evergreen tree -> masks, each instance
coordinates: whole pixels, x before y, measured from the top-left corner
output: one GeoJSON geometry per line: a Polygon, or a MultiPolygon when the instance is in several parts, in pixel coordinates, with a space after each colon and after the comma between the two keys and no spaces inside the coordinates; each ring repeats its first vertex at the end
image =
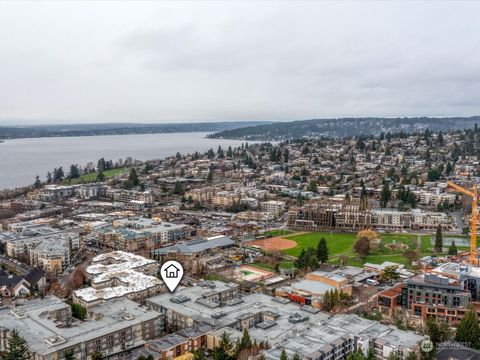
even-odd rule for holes
{"type": "Polygon", "coordinates": [[[368,351],[367,353],[366,360],[376,360],[376,356],[375,352],[374,347],[370,346],[368,351]]]}
{"type": "Polygon", "coordinates": [[[80,177],[80,171],[77,165],[73,164],[70,166],[70,170],[69,175],[70,179],[74,179],[80,177]]]}
{"type": "Polygon", "coordinates": [[[30,352],[27,343],[23,337],[19,333],[16,329],[13,329],[10,335],[7,340],[6,349],[3,355],[3,360],[30,360],[30,352]]]}
{"type": "Polygon", "coordinates": [[[437,321],[432,317],[427,317],[425,323],[425,327],[424,331],[426,335],[428,335],[434,346],[436,348],[438,344],[446,341],[450,339],[451,335],[450,329],[448,323],[445,321],[437,321]]]}
{"type": "Polygon", "coordinates": [[[41,187],[41,181],[38,174],[37,176],[36,174],[34,185],[34,187],[38,189],[39,188],[41,187]]]}
{"type": "Polygon", "coordinates": [[[183,185],[179,181],[175,181],[177,182],[175,183],[173,193],[178,195],[182,195],[184,192],[183,185]]]}
{"type": "Polygon", "coordinates": [[[72,349],[68,349],[70,350],[66,350],[63,354],[63,360],[76,360],[76,358],[74,354],[74,350],[72,349]]]}
{"type": "Polygon", "coordinates": [[[293,357],[292,356],[291,360],[301,360],[301,358],[299,354],[297,353],[295,353],[293,357]]]}
{"type": "Polygon", "coordinates": [[[135,168],[132,168],[130,171],[129,175],[128,180],[130,183],[132,187],[136,187],[139,183],[139,180],[135,168]]]}
{"type": "Polygon", "coordinates": [[[234,346],[231,341],[230,337],[228,333],[224,332],[222,334],[220,338],[219,345],[213,349],[213,360],[234,360],[233,351],[234,353],[234,346]]]}
{"type": "Polygon", "coordinates": [[[359,210],[362,211],[366,210],[368,206],[368,198],[365,186],[362,179],[361,188],[360,201],[359,210]]]}
{"type": "Polygon", "coordinates": [[[243,334],[238,347],[237,350],[238,351],[239,351],[250,348],[252,346],[252,342],[251,338],[247,329],[244,329],[243,334]]]}
{"type": "Polygon", "coordinates": [[[282,349],[281,355],[280,356],[280,360],[287,360],[289,359],[285,351],[285,349],[282,349]]]}
{"type": "Polygon", "coordinates": [[[380,206],[383,208],[387,207],[387,205],[391,197],[391,193],[388,182],[385,181],[381,192],[380,199],[380,206]]]}
{"type": "Polygon", "coordinates": [[[212,182],[213,180],[213,172],[211,171],[210,170],[207,176],[207,180],[208,182],[212,182]]]}
{"type": "Polygon", "coordinates": [[[405,359],[406,360],[418,360],[418,356],[417,353],[413,352],[410,352],[405,359]]]}
{"type": "Polygon", "coordinates": [[[94,353],[93,352],[91,359],[92,360],[104,360],[105,358],[103,353],[99,351],[98,351],[94,353]]]}
{"type": "Polygon", "coordinates": [[[102,156],[102,158],[98,160],[97,165],[97,172],[99,173],[105,171],[106,169],[105,159],[102,156]]]}
{"type": "Polygon", "coordinates": [[[94,181],[99,182],[103,182],[105,180],[105,176],[103,172],[99,172],[98,174],[97,172],[96,180],[94,181]]]}
{"type": "Polygon", "coordinates": [[[361,350],[357,350],[357,351],[352,352],[347,356],[347,360],[365,360],[366,358],[362,351],[361,350]]]}
{"type": "Polygon", "coordinates": [[[480,349],[480,325],[476,313],[473,309],[469,309],[465,314],[457,328],[456,336],[455,338],[458,342],[462,342],[469,343],[469,347],[480,349]]]}
{"type": "Polygon", "coordinates": [[[455,241],[452,241],[451,245],[449,247],[448,251],[448,255],[457,255],[458,251],[456,246],[455,241]]]}
{"type": "Polygon", "coordinates": [[[207,359],[203,350],[204,349],[200,349],[195,351],[194,350],[193,355],[194,355],[193,360],[207,360],[207,359]]]}
{"type": "Polygon", "coordinates": [[[46,179],[48,184],[52,183],[52,174],[49,172],[47,172],[47,176],[46,179]]]}
{"type": "Polygon", "coordinates": [[[442,230],[440,223],[437,227],[436,231],[435,244],[435,250],[438,252],[442,252],[443,245],[443,241],[442,230]]]}
{"type": "Polygon", "coordinates": [[[328,260],[328,249],[326,241],[324,237],[322,237],[319,242],[317,248],[317,257],[318,259],[322,264],[327,262],[328,260]]]}

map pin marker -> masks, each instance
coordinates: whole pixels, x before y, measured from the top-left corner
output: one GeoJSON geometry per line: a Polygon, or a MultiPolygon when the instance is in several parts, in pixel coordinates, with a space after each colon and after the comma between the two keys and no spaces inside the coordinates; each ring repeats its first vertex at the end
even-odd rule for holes
{"type": "Polygon", "coordinates": [[[162,279],[168,288],[170,292],[173,292],[179,284],[183,276],[184,272],[182,265],[176,261],[166,261],[161,267],[160,271],[162,279]]]}

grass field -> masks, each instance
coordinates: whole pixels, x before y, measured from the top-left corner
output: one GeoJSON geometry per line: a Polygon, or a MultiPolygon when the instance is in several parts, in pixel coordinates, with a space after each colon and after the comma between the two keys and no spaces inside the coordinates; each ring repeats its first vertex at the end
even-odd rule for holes
{"type": "MultiPolygon", "coordinates": [[[[74,185],[75,184],[88,183],[95,182],[97,176],[97,172],[93,173],[87,174],[75,179],[70,180],[70,184],[74,185]]],[[[121,167],[123,168],[118,168],[104,171],[103,173],[106,179],[114,177],[122,174],[127,172],[129,168],[121,167]]],[[[67,179],[64,183],[68,183],[67,179]]]]}
{"type": "Polygon", "coordinates": [[[305,249],[311,247],[316,248],[317,244],[321,237],[325,237],[330,254],[341,254],[353,249],[353,244],[356,238],[356,234],[336,233],[311,232],[297,235],[286,236],[286,238],[297,242],[297,246],[283,251],[285,254],[298,257],[302,249],[305,249]]]}
{"type": "Polygon", "coordinates": [[[275,270],[273,265],[264,263],[250,263],[252,264],[247,264],[247,265],[258,268],[263,270],[272,271],[274,272],[275,270]]]}
{"type": "MultiPolygon", "coordinates": [[[[247,264],[247,265],[258,268],[262,270],[265,270],[275,272],[275,266],[270,264],[262,263],[250,263],[252,264],[247,264]]],[[[292,261],[283,261],[279,263],[279,268],[282,269],[291,269],[294,267],[292,261]]]]}
{"type": "MultiPolygon", "coordinates": [[[[396,233],[386,233],[378,234],[380,242],[377,248],[372,249],[369,255],[361,260],[352,248],[356,240],[356,234],[346,233],[310,232],[285,236],[285,238],[293,240],[297,242],[297,246],[290,249],[283,250],[284,254],[297,257],[303,249],[311,247],[316,249],[319,240],[323,237],[325,238],[329,252],[329,262],[334,263],[338,263],[340,256],[345,256],[349,258],[348,264],[360,266],[367,262],[379,264],[388,261],[400,263],[407,266],[411,266],[410,260],[403,255],[405,251],[419,250],[421,256],[433,255],[433,247],[430,239],[431,235],[424,235],[422,236],[410,234],[396,233]],[[400,247],[389,248],[385,246],[393,243],[398,244],[404,244],[400,247]]],[[[467,249],[457,245],[459,251],[467,249]]],[[[451,243],[445,243],[443,247],[448,247],[451,243]]]]}

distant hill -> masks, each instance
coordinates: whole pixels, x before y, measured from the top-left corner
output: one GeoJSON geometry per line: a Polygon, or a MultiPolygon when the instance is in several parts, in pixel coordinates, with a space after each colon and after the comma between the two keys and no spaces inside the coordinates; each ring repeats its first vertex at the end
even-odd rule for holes
{"type": "Polygon", "coordinates": [[[208,136],[214,138],[219,138],[253,140],[281,140],[306,137],[319,137],[323,136],[336,137],[344,137],[364,135],[378,135],[389,132],[392,133],[403,131],[408,133],[413,132],[423,131],[427,128],[438,131],[443,131],[455,129],[462,129],[474,127],[476,123],[480,123],[480,116],[475,116],[471,117],[458,117],[438,118],[428,117],[406,118],[349,118],[327,119],[317,119],[286,122],[279,122],[254,126],[243,127],[235,129],[224,130],[208,136]]]}
{"type": "Polygon", "coordinates": [[[247,121],[243,122],[208,122],[186,123],[152,124],[124,123],[75,124],[51,125],[36,125],[14,126],[0,126],[0,139],[26,138],[43,137],[60,137],[83,136],[114,135],[141,134],[167,133],[184,132],[217,132],[225,130],[229,130],[247,126],[254,126],[271,123],[266,121],[247,121]]]}

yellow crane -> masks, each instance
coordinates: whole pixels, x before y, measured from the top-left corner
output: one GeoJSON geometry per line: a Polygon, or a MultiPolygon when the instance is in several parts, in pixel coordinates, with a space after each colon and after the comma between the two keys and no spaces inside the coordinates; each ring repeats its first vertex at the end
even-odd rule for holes
{"type": "Polygon", "coordinates": [[[469,260],[470,264],[474,265],[478,265],[477,248],[477,235],[478,199],[478,190],[476,186],[474,186],[470,189],[465,188],[456,184],[452,182],[448,181],[448,186],[472,198],[471,229],[470,254],[469,260]]]}

